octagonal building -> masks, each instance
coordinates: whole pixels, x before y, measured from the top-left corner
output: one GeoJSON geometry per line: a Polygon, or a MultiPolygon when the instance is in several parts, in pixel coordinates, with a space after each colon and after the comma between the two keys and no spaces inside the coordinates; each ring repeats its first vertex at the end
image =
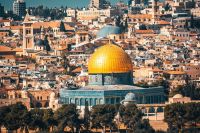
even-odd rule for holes
{"type": "Polygon", "coordinates": [[[135,94],[135,102],[138,104],[151,104],[164,103],[164,90],[162,86],[154,87],[144,88],[133,85],[133,79],[132,62],[129,56],[123,49],[116,45],[112,44],[107,44],[96,49],[96,50],[91,56],[89,60],[88,64],[89,84],[85,87],[79,88],[72,90],[67,89],[69,88],[62,88],[60,91],[60,102],[63,104],[68,104],[72,103],[76,104],[79,108],[85,107],[86,104],[90,106],[101,104],[118,104],[125,99],[126,94],[131,93],[135,94]]]}

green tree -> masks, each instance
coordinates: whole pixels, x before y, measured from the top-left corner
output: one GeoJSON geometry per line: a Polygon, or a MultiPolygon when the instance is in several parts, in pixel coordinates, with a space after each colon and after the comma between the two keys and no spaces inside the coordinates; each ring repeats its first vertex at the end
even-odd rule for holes
{"type": "Polygon", "coordinates": [[[130,7],[132,3],[132,0],[128,0],[128,6],[130,7]]]}
{"type": "Polygon", "coordinates": [[[0,108],[0,133],[1,133],[1,128],[5,123],[6,120],[5,117],[6,116],[9,111],[10,113],[10,108],[8,106],[4,106],[0,108]]]}
{"type": "Polygon", "coordinates": [[[147,119],[143,119],[145,120],[138,121],[135,126],[134,133],[155,133],[155,131],[151,126],[149,123],[149,120],[147,119]]]}
{"type": "Polygon", "coordinates": [[[141,121],[143,115],[141,111],[136,108],[138,107],[134,104],[129,104],[125,106],[123,105],[120,106],[119,111],[120,115],[122,118],[123,123],[127,126],[125,127],[132,129],[130,130],[135,130],[137,122],[141,121]]]}
{"type": "Polygon", "coordinates": [[[90,127],[90,113],[88,105],[88,102],[86,102],[84,112],[84,118],[83,123],[86,130],[87,132],[90,127]]]}
{"type": "Polygon", "coordinates": [[[186,104],[185,105],[185,109],[186,111],[185,118],[188,123],[192,123],[190,124],[195,126],[193,127],[196,127],[196,124],[200,122],[200,114],[199,116],[200,112],[200,103],[188,103],[186,104]]]}
{"type": "Polygon", "coordinates": [[[23,127],[23,117],[26,112],[27,112],[27,108],[21,103],[17,103],[9,106],[10,109],[7,111],[9,111],[6,115],[4,120],[5,120],[4,126],[5,126],[7,130],[16,130],[16,131],[21,127],[23,127]]]}
{"type": "Polygon", "coordinates": [[[115,25],[119,27],[121,26],[121,17],[119,16],[117,16],[115,21],[115,25]]]}
{"type": "Polygon", "coordinates": [[[182,131],[185,124],[185,118],[186,110],[183,104],[177,103],[172,103],[174,104],[168,105],[166,106],[164,112],[164,121],[168,123],[169,129],[178,129],[179,133],[180,132],[182,131]]]}
{"type": "Polygon", "coordinates": [[[172,97],[177,94],[182,94],[183,95],[184,94],[183,87],[184,86],[180,85],[178,86],[171,91],[170,90],[169,97],[172,97]]]}
{"type": "Polygon", "coordinates": [[[189,97],[194,100],[200,100],[200,89],[192,82],[188,76],[187,77],[185,80],[186,83],[183,87],[182,93],[181,94],[185,96],[189,97]]]}
{"type": "Polygon", "coordinates": [[[76,108],[76,105],[74,104],[70,104],[68,105],[64,105],[55,112],[54,117],[56,121],[57,119],[59,132],[63,132],[65,127],[69,127],[71,130],[71,132],[76,132],[74,131],[76,127],[76,131],[77,133],[80,127],[80,121],[78,117],[79,117],[79,114],[76,108]]]}
{"type": "Polygon", "coordinates": [[[106,128],[109,127],[111,131],[111,129],[115,126],[114,120],[115,114],[116,116],[117,111],[114,105],[108,104],[105,104],[101,105],[97,105],[92,107],[91,116],[92,129],[93,128],[102,128],[104,133],[105,133],[106,128]]]}
{"type": "Polygon", "coordinates": [[[164,7],[165,11],[169,11],[171,7],[168,2],[164,7]]]}
{"type": "Polygon", "coordinates": [[[30,112],[29,112],[26,110],[25,110],[21,117],[21,127],[20,131],[22,132],[25,131],[25,133],[28,133],[29,131],[29,124],[31,121],[31,116],[30,112]]]}
{"type": "Polygon", "coordinates": [[[50,12],[49,8],[46,7],[44,10],[43,14],[44,18],[46,18],[50,16],[50,12]]]}
{"type": "Polygon", "coordinates": [[[44,39],[44,43],[47,51],[51,51],[51,48],[49,44],[48,38],[47,34],[44,39]]]}
{"type": "Polygon", "coordinates": [[[54,114],[52,109],[45,109],[44,111],[43,120],[47,128],[47,131],[50,131],[51,128],[53,132],[54,129],[54,126],[58,125],[57,124],[56,120],[54,118],[54,114]]]}
{"type": "Polygon", "coordinates": [[[123,28],[123,31],[126,32],[128,31],[128,18],[126,18],[123,28]]]}
{"type": "Polygon", "coordinates": [[[41,131],[48,129],[47,128],[43,120],[44,112],[44,110],[42,109],[36,108],[31,110],[30,109],[31,118],[31,122],[29,124],[29,128],[33,130],[38,130],[38,128],[40,132],[41,131]]]}
{"type": "Polygon", "coordinates": [[[169,96],[172,97],[177,94],[182,94],[184,96],[189,97],[193,100],[200,100],[200,90],[193,82],[192,83],[188,77],[185,79],[186,84],[182,86],[179,86],[175,89],[170,92],[169,96]]]}
{"type": "Polygon", "coordinates": [[[61,32],[65,32],[66,31],[65,26],[63,21],[61,21],[60,26],[60,30],[61,32]]]}

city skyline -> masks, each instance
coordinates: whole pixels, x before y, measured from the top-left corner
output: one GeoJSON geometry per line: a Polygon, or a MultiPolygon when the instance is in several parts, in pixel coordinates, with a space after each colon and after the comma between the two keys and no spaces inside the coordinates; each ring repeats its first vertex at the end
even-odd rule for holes
{"type": "MultiPolygon", "coordinates": [[[[90,0],[73,0],[73,2],[70,0],[25,0],[25,1],[27,5],[27,7],[32,7],[42,5],[45,7],[46,7],[46,6],[50,8],[57,7],[58,7],[58,8],[62,6],[64,7],[68,6],[67,7],[75,8],[79,7],[80,8],[84,7],[88,7],[88,5],[90,2],[90,0]]],[[[14,0],[0,0],[0,2],[5,8],[5,10],[12,10],[12,4],[14,0]]],[[[116,4],[114,3],[121,1],[119,0],[108,0],[112,3],[110,4],[116,4]]],[[[128,0],[122,0],[126,3],[127,3],[128,0]]]]}
{"type": "Polygon", "coordinates": [[[24,2],[18,2],[21,0],[9,4],[13,7],[13,11],[4,11],[4,4],[0,4],[0,132],[27,132],[35,133],[39,132],[50,133],[78,132],[83,133],[89,132],[102,133],[112,132],[123,133],[185,133],[200,132],[200,1],[182,0],[171,0],[165,1],[149,0],[130,0],[128,3],[124,2],[120,2],[114,5],[105,0],[75,1],[68,3],[63,0],[58,1],[54,0],[43,1],[35,0],[28,0],[24,2]],[[54,8],[45,8],[46,3],[50,6],[62,5],[64,8],[60,7],[54,8]],[[44,5],[29,9],[29,5],[36,6],[35,4],[44,5]],[[76,8],[78,6],[83,6],[85,1],[86,8],[76,8]],[[76,4],[75,8],[70,8],[70,5],[76,4]]]}

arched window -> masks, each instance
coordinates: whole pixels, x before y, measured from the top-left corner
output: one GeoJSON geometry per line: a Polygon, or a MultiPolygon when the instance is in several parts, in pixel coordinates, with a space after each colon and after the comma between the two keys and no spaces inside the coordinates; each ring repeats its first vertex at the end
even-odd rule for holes
{"type": "Polygon", "coordinates": [[[110,99],[108,98],[106,98],[106,104],[110,104],[110,99]]]}
{"type": "Polygon", "coordinates": [[[116,103],[120,103],[120,98],[118,98],[120,97],[116,98],[116,103]]]}
{"type": "Polygon", "coordinates": [[[66,104],[69,104],[69,98],[65,98],[64,101],[66,104]]]}
{"type": "Polygon", "coordinates": [[[85,106],[85,99],[83,98],[80,99],[80,104],[81,106],[85,106]]]}
{"type": "Polygon", "coordinates": [[[164,111],[163,107],[158,107],[157,110],[157,112],[164,112],[164,111]]]}
{"type": "Polygon", "coordinates": [[[94,104],[93,100],[94,101],[91,97],[90,100],[89,105],[91,106],[95,105],[94,104]]]}
{"type": "Polygon", "coordinates": [[[111,104],[115,104],[115,98],[111,98],[111,104]]]}
{"type": "Polygon", "coordinates": [[[98,105],[99,104],[98,99],[95,98],[95,105],[98,105]]]}
{"type": "Polygon", "coordinates": [[[102,98],[100,98],[99,101],[100,104],[103,104],[104,103],[102,98]]]}
{"type": "Polygon", "coordinates": [[[71,97],[70,100],[70,104],[73,103],[73,99],[71,97]]]}
{"type": "Polygon", "coordinates": [[[79,99],[77,97],[75,100],[75,104],[78,105],[79,105],[79,99]]]}
{"type": "Polygon", "coordinates": [[[149,109],[149,113],[155,113],[155,108],[154,107],[150,107],[149,109]]]}
{"type": "Polygon", "coordinates": [[[89,99],[87,97],[85,100],[85,105],[87,103],[89,106],[89,99]]]}
{"type": "Polygon", "coordinates": [[[39,108],[43,106],[42,105],[40,102],[36,102],[35,105],[35,107],[39,108]]]}

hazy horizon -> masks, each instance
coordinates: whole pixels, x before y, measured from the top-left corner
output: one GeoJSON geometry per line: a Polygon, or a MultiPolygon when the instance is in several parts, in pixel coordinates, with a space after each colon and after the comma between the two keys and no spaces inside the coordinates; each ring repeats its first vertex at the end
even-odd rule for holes
{"type": "MultiPolygon", "coordinates": [[[[67,7],[65,6],[74,8],[79,7],[79,8],[88,6],[90,0],[73,0],[73,3],[72,0],[24,0],[26,3],[26,7],[30,7],[42,5],[45,7],[46,7],[46,6],[50,8],[55,7],[61,7],[61,6],[65,7],[67,7]]],[[[0,0],[1,5],[3,5],[5,10],[12,10],[12,4],[14,0],[0,0]]],[[[121,1],[119,0],[107,0],[109,1],[113,4],[116,4],[114,3],[121,1]]],[[[129,0],[120,0],[126,2],[129,0]]]]}

